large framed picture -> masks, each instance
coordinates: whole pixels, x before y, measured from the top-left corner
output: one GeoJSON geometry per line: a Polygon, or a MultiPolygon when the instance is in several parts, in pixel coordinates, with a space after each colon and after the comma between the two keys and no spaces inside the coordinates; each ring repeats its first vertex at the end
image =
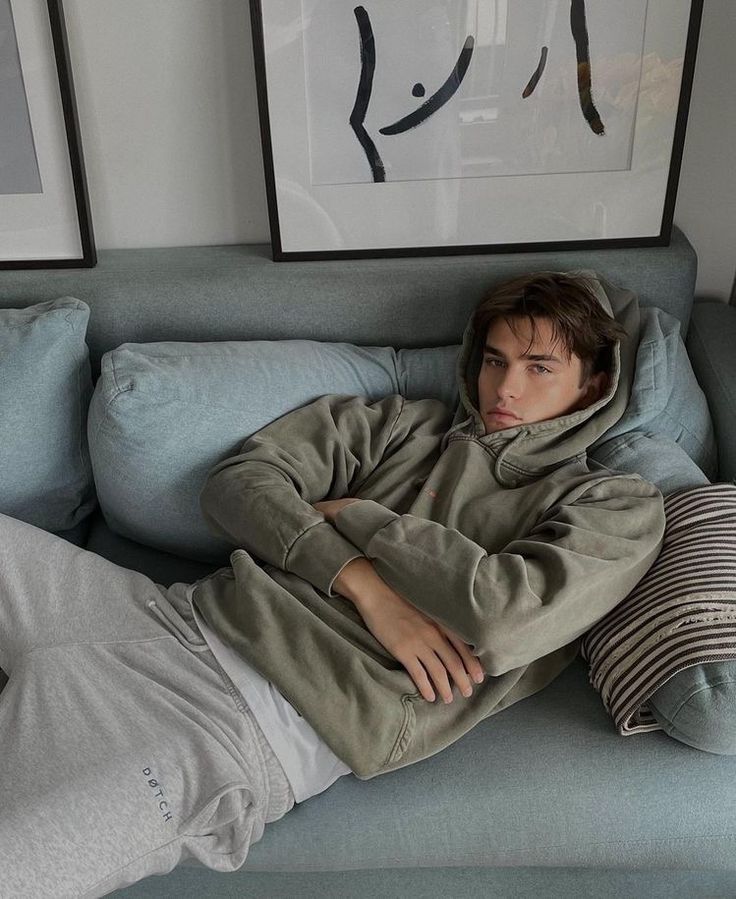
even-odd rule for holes
{"type": "Polygon", "coordinates": [[[250,0],[273,254],[275,260],[500,252],[666,244],[670,237],[703,0],[294,0],[250,0]]]}
{"type": "Polygon", "coordinates": [[[63,13],[62,0],[0,0],[0,269],[90,267],[97,264],[63,13]]]}

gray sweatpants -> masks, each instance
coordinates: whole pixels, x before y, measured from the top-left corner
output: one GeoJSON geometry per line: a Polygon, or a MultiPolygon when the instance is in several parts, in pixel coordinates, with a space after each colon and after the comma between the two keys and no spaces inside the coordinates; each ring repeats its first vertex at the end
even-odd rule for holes
{"type": "Polygon", "coordinates": [[[0,696],[0,898],[98,897],[152,874],[163,874],[187,859],[221,871],[233,871],[245,861],[250,845],[261,838],[266,824],[283,816],[295,802],[283,771],[243,699],[218,664],[195,626],[183,583],[164,590],[145,577],[15,519],[0,515],[0,666],[10,677],[0,696]]]}

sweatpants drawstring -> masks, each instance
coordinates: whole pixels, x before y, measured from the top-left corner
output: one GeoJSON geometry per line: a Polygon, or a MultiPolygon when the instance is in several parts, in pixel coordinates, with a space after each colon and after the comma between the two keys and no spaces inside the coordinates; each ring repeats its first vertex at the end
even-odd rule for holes
{"type": "Polygon", "coordinates": [[[151,610],[168,629],[173,629],[180,641],[190,649],[195,652],[204,652],[208,650],[209,646],[203,638],[196,643],[193,638],[196,635],[193,629],[189,628],[189,633],[185,632],[186,623],[172,607],[167,610],[166,606],[160,607],[155,600],[150,600],[146,603],[151,610]]]}

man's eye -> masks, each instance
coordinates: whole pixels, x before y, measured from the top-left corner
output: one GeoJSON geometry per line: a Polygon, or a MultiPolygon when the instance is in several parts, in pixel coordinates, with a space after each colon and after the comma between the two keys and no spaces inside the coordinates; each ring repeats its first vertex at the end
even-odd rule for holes
{"type": "Polygon", "coordinates": [[[492,366],[501,366],[504,364],[502,360],[496,359],[492,357],[486,357],[484,360],[485,363],[492,366]]]}
{"type": "Polygon", "coordinates": [[[540,373],[551,373],[551,370],[540,364],[535,366],[535,369],[540,373]]]}

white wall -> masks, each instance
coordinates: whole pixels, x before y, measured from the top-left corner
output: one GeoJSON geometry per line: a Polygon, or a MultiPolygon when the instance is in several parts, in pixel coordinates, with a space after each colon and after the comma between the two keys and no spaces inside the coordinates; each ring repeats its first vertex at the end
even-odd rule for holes
{"type": "MultiPolygon", "coordinates": [[[[269,238],[248,5],[244,0],[64,0],[97,245],[112,248],[267,242],[269,238]]],[[[736,82],[736,3],[732,0],[705,0],[705,10],[675,219],[696,247],[700,261],[697,293],[727,301],[732,288],[736,255],[736,117],[733,93],[736,82]]]]}
{"type": "Polygon", "coordinates": [[[736,100],[733,93],[736,88],[736,3],[732,0],[704,0],[704,10],[678,196],[675,212],[675,221],[687,235],[697,250],[699,261],[697,291],[699,296],[728,300],[733,287],[736,261],[736,100]]]}
{"type": "Polygon", "coordinates": [[[113,248],[268,242],[269,233],[257,108],[248,0],[64,0],[96,241],[99,248],[113,248]]]}

